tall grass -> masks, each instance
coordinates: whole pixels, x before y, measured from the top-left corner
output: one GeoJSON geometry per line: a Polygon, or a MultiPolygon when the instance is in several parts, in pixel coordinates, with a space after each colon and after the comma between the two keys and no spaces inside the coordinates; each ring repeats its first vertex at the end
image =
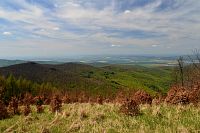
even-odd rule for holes
{"type": "Polygon", "coordinates": [[[38,114],[36,111],[36,107],[32,105],[32,113],[27,116],[19,115],[21,116],[16,115],[12,118],[6,119],[0,121],[0,132],[34,132],[38,133],[43,132],[62,133],[81,132],[94,132],[101,133],[99,132],[111,133],[120,132],[118,133],[146,132],[150,133],[159,132],[168,132],[166,133],[175,132],[200,132],[200,107],[191,105],[181,106],[183,105],[167,105],[163,104],[159,105],[141,105],[140,107],[141,115],[135,116],[133,117],[125,115],[119,112],[120,106],[119,104],[110,104],[112,103],[102,105],[98,104],[82,103],[74,103],[72,104],[65,104],[62,108],[62,113],[52,113],[49,106],[44,106],[45,110],[44,113],[38,114]]]}

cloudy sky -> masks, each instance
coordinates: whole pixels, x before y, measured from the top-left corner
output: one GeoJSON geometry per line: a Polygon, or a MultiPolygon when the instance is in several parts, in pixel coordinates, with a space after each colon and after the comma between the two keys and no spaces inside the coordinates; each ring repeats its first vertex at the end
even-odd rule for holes
{"type": "Polygon", "coordinates": [[[0,58],[13,57],[61,57],[70,55],[115,54],[181,54],[190,53],[192,49],[200,48],[200,0],[0,0],[0,58]]]}

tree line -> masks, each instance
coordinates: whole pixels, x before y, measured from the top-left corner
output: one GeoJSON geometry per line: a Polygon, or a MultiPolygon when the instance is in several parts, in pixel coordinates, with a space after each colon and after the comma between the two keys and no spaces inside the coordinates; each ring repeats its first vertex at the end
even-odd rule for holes
{"type": "Polygon", "coordinates": [[[29,80],[25,79],[21,77],[19,78],[15,78],[12,74],[7,77],[1,76],[0,74],[0,99],[1,99],[6,103],[11,100],[11,98],[15,96],[16,97],[23,97],[24,94],[29,93],[33,95],[34,96],[40,95],[51,94],[55,91],[58,90],[50,83],[43,83],[41,84],[33,82],[29,80]]]}

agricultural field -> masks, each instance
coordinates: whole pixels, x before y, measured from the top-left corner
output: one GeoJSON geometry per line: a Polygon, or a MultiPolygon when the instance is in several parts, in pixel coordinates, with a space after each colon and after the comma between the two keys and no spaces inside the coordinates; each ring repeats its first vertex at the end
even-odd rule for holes
{"type": "Polygon", "coordinates": [[[196,133],[200,131],[200,108],[192,105],[185,105],[187,106],[179,105],[169,105],[165,104],[155,105],[156,104],[148,105],[140,105],[140,114],[136,116],[128,116],[120,112],[120,104],[106,103],[102,105],[98,104],[84,103],[75,103],[71,104],[66,104],[62,107],[62,111],[59,113],[53,113],[49,110],[49,106],[45,106],[45,110],[44,113],[36,113],[36,106],[31,106],[32,113],[27,116],[21,115],[16,115],[11,118],[5,119],[0,121],[0,131],[5,133],[12,132],[20,133],[24,132],[33,133],[49,133],[47,132],[56,133],[72,133],[78,132],[82,133],[91,132],[116,133],[126,133],[139,132],[152,133],[156,132],[161,133],[161,132],[165,133],[176,133],[178,132],[183,133],[192,132],[196,133]]]}

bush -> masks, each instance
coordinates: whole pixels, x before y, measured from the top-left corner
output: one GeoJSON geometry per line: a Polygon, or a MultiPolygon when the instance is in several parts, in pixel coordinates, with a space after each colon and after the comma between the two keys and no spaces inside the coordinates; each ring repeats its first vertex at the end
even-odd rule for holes
{"type": "Polygon", "coordinates": [[[42,105],[43,105],[44,101],[42,97],[41,96],[37,96],[35,99],[37,111],[37,113],[43,113],[44,111],[44,109],[42,105]]]}
{"type": "Polygon", "coordinates": [[[31,109],[29,104],[25,105],[23,112],[23,113],[25,116],[29,115],[30,112],[31,114],[31,109]]]}
{"type": "Polygon", "coordinates": [[[34,104],[34,100],[33,96],[29,93],[26,93],[24,96],[23,101],[23,105],[27,105],[34,104]]]}
{"type": "Polygon", "coordinates": [[[8,113],[11,115],[19,114],[18,103],[18,99],[16,97],[12,97],[10,103],[9,101],[8,109],[8,113]]]}
{"type": "Polygon", "coordinates": [[[98,96],[97,101],[98,104],[103,105],[103,98],[100,96],[98,96]]]}
{"type": "Polygon", "coordinates": [[[189,97],[188,98],[190,103],[196,104],[200,102],[200,86],[193,88],[189,93],[189,97]]]}
{"type": "Polygon", "coordinates": [[[165,102],[172,104],[188,104],[189,102],[189,94],[187,90],[185,88],[181,87],[173,87],[168,91],[167,96],[165,100],[165,102]]]}
{"type": "Polygon", "coordinates": [[[120,108],[120,111],[126,115],[132,116],[136,116],[140,114],[139,104],[134,100],[130,100],[126,99],[128,100],[123,104],[122,105],[120,108]]]}
{"type": "Polygon", "coordinates": [[[136,92],[133,96],[133,100],[134,100],[139,104],[151,104],[152,102],[152,98],[149,94],[144,91],[140,91],[140,90],[136,92]]]}
{"type": "Polygon", "coordinates": [[[69,96],[68,95],[64,95],[62,98],[62,102],[68,104],[72,101],[71,100],[69,96]]]}
{"type": "Polygon", "coordinates": [[[8,114],[7,109],[5,105],[1,99],[0,102],[0,120],[3,119],[8,118],[9,115],[8,114]]]}
{"type": "Polygon", "coordinates": [[[59,99],[58,95],[57,95],[53,96],[53,97],[50,104],[51,108],[51,111],[54,112],[60,112],[61,110],[62,104],[62,100],[59,99]]]}

